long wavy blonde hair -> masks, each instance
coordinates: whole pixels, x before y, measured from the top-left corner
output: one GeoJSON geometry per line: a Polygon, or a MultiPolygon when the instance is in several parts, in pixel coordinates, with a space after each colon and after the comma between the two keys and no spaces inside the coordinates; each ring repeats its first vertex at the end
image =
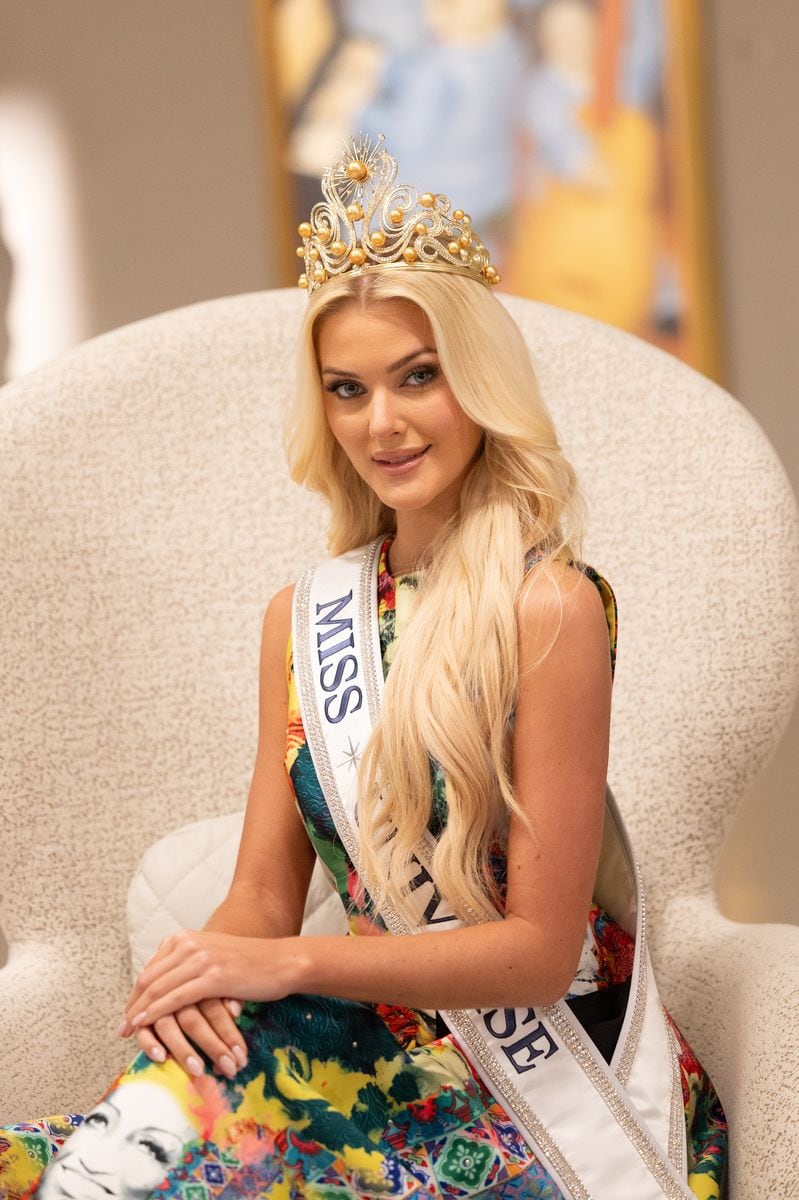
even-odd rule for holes
{"type": "Polygon", "coordinates": [[[518,677],[517,606],[525,571],[525,553],[534,548],[541,557],[524,586],[536,586],[554,560],[579,558],[580,505],[574,473],[561,451],[551,419],[542,400],[525,340],[505,307],[484,285],[456,274],[392,269],[329,281],[310,300],[300,339],[296,398],[288,423],[286,447],[292,479],[322,494],[330,505],[329,548],[334,556],[395,530],[395,516],[361,479],[333,437],[326,420],[314,338],[324,318],[348,305],[366,307],[390,300],[407,300],[423,311],[431,328],[443,374],[464,412],[485,431],[482,448],[462,486],[459,511],[443,526],[425,558],[414,616],[403,633],[387,679],[382,711],[359,766],[359,822],[363,867],[377,907],[386,896],[408,917],[413,913],[407,880],[419,871],[411,865],[431,816],[431,764],[438,764],[444,772],[447,821],[433,849],[432,872],[440,891],[463,920],[484,919],[495,913],[499,899],[488,859],[491,845],[505,836],[509,814],[520,812],[512,787],[512,724],[518,677]]]}

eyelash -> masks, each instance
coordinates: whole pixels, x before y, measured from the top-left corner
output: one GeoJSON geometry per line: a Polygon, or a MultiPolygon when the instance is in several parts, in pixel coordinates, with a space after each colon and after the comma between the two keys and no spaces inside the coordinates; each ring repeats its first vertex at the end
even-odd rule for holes
{"type": "MultiPolygon", "coordinates": [[[[364,392],[360,385],[354,380],[344,379],[324,385],[326,391],[337,396],[343,400],[350,400],[358,398],[364,392]],[[352,385],[356,386],[360,391],[341,395],[339,389],[352,385]]],[[[427,373],[428,378],[421,383],[409,385],[412,390],[420,390],[433,382],[439,373],[439,367],[431,365],[419,365],[407,375],[403,381],[403,387],[415,375],[427,373]]]]}
{"type": "Polygon", "coordinates": [[[163,1165],[167,1165],[169,1161],[169,1157],[163,1148],[156,1141],[142,1137],[139,1144],[146,1147],[148,1151],[157,1161],[163,1165]]]}

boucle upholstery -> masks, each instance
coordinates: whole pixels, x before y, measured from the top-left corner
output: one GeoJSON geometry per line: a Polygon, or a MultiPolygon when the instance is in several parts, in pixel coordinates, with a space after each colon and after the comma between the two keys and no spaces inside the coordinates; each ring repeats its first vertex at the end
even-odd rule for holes
{"type": "MultiPolygon", "coordinates": [[[[257,668],[261,614],[270,595],[325,552],[321,504],[289,485],[280,449],[281,420],[292,386],[292,349],[304,298],[289,290],[219,300],[168,313],[100,337],[0,392],[0,596],[1,750],[0,811],[3,824],[2,923],[11,951],[0,977],[0,1122],[90,1107],[131,1053],[112,1036],[130,981],[124,917],[126,892],[137,862],[154,840],[192,820],[234,813],[243,807],[256,742],[257,668]]],[[[798,1196],[799,1123],[790,1118],[799,1084],[799,929],[738,925],[720,916],[712,885],[724,834],[739,799],[776,744],[788,718],[797,679],[797,526],[794,500],[776,455],[751,417],[720,388],[658,349],[600,323],[529,301],[507,300],[530,342],[542,387],[590,501],[590,532],[585,555],[617,589],[621,618],[610,779],[630,827],[648,886],[654,955],[665,999],[715,1079],[733,1125],[733,1200],[798,1196]]]]}

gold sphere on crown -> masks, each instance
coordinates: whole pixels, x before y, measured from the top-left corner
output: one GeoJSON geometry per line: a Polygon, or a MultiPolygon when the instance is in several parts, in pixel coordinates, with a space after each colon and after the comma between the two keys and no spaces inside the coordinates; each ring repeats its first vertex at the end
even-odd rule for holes
{"type": "Polygon", "coordinates": [[[354,181],[361,182],[367,178],[368,174],[368,169],[365,163],[359,160],[353,159],[347,163],[345,170],[348,178],[354,181]]]}
{"type": "Polygon", "coordinates": [[[302,246],[296,248],[295,252],[296,256],[304,258],[305,254],[305,248],[302,246]]]}
{"type": "Polygon", "coordinates": [[[298,281],[298,286],[301,288],[308,288],[308,277],[304,273],[299,276],[298,281]]]}
{"type": "Polygon", "coordinates": [[[304,244],[296,253],[305,260],[307,274],[298,282],[312,294],[320,285],[347,272],[401,266],[460,273],[488,287],[500,279],[463,208],[452,209],[449,198],[443,194],[418,191],[414,186],[397,183],[398,165],[384,147],[382,134],[377,140],[362,136],[346,142],[337,159],[322,176],[322,200],[314,204],[308,219],[297,227],[304,244]]]}

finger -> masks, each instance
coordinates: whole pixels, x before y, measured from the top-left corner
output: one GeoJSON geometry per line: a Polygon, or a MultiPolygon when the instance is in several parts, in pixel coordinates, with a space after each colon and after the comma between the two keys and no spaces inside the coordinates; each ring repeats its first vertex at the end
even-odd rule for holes
{"type": "Polygon", "coordinates": [[[236,1019],[241,1016],[242,1006],[238,1000],[226,998],[223,1003],[230,1013],[233,1018],[236,1019]]]}
{"type": "Polygon", "coordinates": [[[164,1044],[175,1059],[189,1075],[196,1077],[205,1074],[205,1068],[201,1058],[194,1046],[185,1037],[175,1016],[170,1014],[161,1018],[155,1022],[154,1027],[160,1041],[164,1044]]]}
{"type": "Polygon", "coordinates": [[[226,1003],[215,998],[200,1002],[198,1007],[217,1037],[228,1047],[239,1067],[245,1066],[248,1059],[247,1045],[245,1039],[230,1015],[226,1003]]]}
{"type": "Polygon", "coordinates": [[[141,997],[145,994],[149,987],[167,972],[175,968],[181,960],[186,958],[186,954],[181,954],[179,947],[174,946],[166,953],[158,952],[141,971],[137,977],[132,989],[125,1011],[125,1016],[129,1018],[140,1006],[141,997]]]}
{"type": "Polygon", "coordinates": [[[200,947],[195,948],[185,947],[173,966],[167,959],[163,965],[163,972],[148,985],[125,1015],[127,1019],[134,1028],[144,1023],[152,1024],[160,1017],[174,1012],[180,1007],[219,995],[220,967],[210,960],[208,952],[200,947]]]}
{"type": "Polygon", "coordinates": [[[213,997],[218,991],[215,973],[202,974],[183,964],[152,985],[140,1000],[141,1009],[130,1018],[130,1022],[134,1029],[144,1024],[154,1024],[162,1017],[176,1012],[182,1008],[213,997]]]}
{"type": "Polygon", "coordinates": [[[141,1050],[153,1061],[159,1063],[165,1062],[167,1057],[167,1052],[164,1046],[155,1036],[151,1026],[146,1026],[137,1031],[136,1039],[141,1050]]]}
{"type": "Polygon", "coordinates": [[[147,985],[159,972],[160,965],[166,957],[174,951],[174,936],[170,936],[162,940],[156,952],[147,960],[134,981],[126,1007],[126,1011],[130,1008],[147,985]]]}
{"type": "Polygon", "coordinates": [[[191,1005],[175,1013],[175,1018],[183,1033],[214,1063],[218,1070],[228,1077],[234,1078],[239,1068],[243,1064],[227,1042],[223,1040],[198,1006],[191,1005]]]}
{"type": "Polygon", "coordinates": [[[132,1018],[144,1011],[145,1004],[142,999],[157,980],[189,958],[202,961],[206,958],[198,931],[189,929],[182,929],[162,939],[158,949],[150,958],[137,976],[123,1013],[122,1021],[115,1032],[117,1036],[123,1038],[131,1036],[135,1029],[132,1018]]]}

